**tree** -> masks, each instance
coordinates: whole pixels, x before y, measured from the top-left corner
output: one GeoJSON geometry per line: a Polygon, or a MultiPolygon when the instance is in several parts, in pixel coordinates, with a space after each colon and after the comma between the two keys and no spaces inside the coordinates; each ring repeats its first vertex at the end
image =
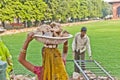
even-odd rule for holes
{"type": "Polygon", "coordinates": [[[68,12],[68,16],[72,18],[73,22],[75,19],[76,18],[77,18],[79,14],[80,4],[78,0],[75,1],[71,0],[69,2],[70,6],[69,4],[70,8],[70,11],[68,12]]]}
{"type": "Polygon", "coordinates": [[[88,0],[81,0],[80,7],[80,11],[82,12],[79,12],[83,15],[82,18],[87,18],[89,15],[88,4],[88,0]]]}
{"type": "Polygon", "coordinates": [[[70,4],[66,3],[70,0],[44,0],[47,4],[49,8],[50,13],[48,13],[53,15],[51,15],[52,17],[52,21],[59,21],[66,22],[66,18],[69,10],[68,11],[69,6],[68,5],[70,4]]]}
{"type": "Polygon", "coordinates": [[[1,4],[0,9],[0,19],[2,22],[3,27],[5,27],[5,21],[11,21],[9,22],[13,21],[13,17],[15,16],[13,9],[11,8],[12,0],[2,0],[0,6],[1,4]]]}
{"type": "Polygon", "coordinates": [[[37,21],[40,21],[45,19],[45,13],[46,13],[48,7],[47,7],[47,5],[45,4],[45,2],[43,2],[42,0],[34,0],[34,1],[33,0],[30,1],[30,0],[26,1],[26,2],[24,2],[24,8],[27,13],[27,14],[25,18],[26,20],[35,20],[37,22],[37,21]],[[29,16],[28,15],[29,15],[29,16]],[[28,16],[28,17],[27,16],[28,16]]]}
{"type": "Polygon", "coordinates": [[[109,4],[103,1],[102,4],[103,5],[102,8],[102,17],[104,17],[108,15],[111,15],[112,13],[112,6],[109,4]]]}
{"type": "Polygon", "coordinates": [[[81,19],[90,18],[94,18],[101,17],[103,14],[103,17],[109,14],[111,14],[111,9],[109,9],[109,5],[101,0],[0,0],[0,9],[1,13],[0,14],[0,19],[3,23],[3,25],[5,21],[9,21],[12,22],[16,17],[18,24],[20,19],[23,22],[25,22],[25,27],[29,27],[31,25],[26,23],[31,23],[31,21],[35,21],[35,25],[36,24],[42,21],[47,20],[63,22],[67,22],[68,17],[69,18],[72,18],[73,21],[81,19]]]}

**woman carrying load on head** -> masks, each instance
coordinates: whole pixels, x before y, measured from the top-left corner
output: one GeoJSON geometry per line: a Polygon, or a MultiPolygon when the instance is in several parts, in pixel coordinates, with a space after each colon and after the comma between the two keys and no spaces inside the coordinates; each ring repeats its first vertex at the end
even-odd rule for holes
{"type": "Polygon", "coordinates": [[[28,34],[26,39],[24,43],[21,51],[19,57],[19,62],[25,67],[29,70],[37,75],[38,79],[39,80],[68,80],[68,75],[65,69],[65,65],[64,65],[66,60],[68,48],[68,41],[66,41],[63,45],[63,53],[61,57],[61,54],[57,47],[59,46],[56,44],[52,45],[54,44],[45,44],[42,50],[42,66],[36,66],[27,61],[26,58],[27,53],[26,53],[29,43],[33,40],[34,32],[32,32],[28,34]]]}

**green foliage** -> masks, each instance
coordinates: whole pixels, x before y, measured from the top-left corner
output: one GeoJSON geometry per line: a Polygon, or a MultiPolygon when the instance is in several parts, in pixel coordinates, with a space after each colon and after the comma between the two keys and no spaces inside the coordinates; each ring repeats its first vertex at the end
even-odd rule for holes
{"type": "Polygon", "coordinates": [[[111,15],[112,13],[112,6],[109,4],[105,2],[101,3],[103,4],[102,9],[102,17],[104,17],[108,15],[111,15]]]}
{"type": "Polygon", "coordinates": [[[77,1],[70,0],[69,3],[70,5],[68,6],[70,7],[69,10],[70,8],[69,15],[68,16],[73,18],[77,18],[80,11],[79,12],[80,6],[80,2],[76,0],[77,1]]]}
{"type": "Polygon", "coordinates": [[[81,14],[83,15],[82,18],[84,18],[88,17],[90,13],[89,14],[88,9],[89,5],[87,0],[81,0],[80,7],[81,14]]]}
{"type": "Polygon", "coordinates": [[[100,13],[98,12],[101,12],[100,8],[101,6],[99,8],[99,5],[101,5],[98,1],[101,1],[99,0],[90,0],[89,3],[89,10],[90,16],[88,17],[99,17],[99,15],[100,13]],[[91,7],[91,5],[92,5],[92,6],[91,7]]]}
{"type": "Polygon", "coordinates": [[[6,20],[10,20],[15,18],[19,18],[23,20],[23,21],[26,20],[33,20],[31,19],[38,20],[42,20],[46,17],[44,15],[47,9],[47,5],[41,0],[33,0],[35,1],[31,0],[22,0],[24,1],[20,0],[21,1],[17,0],[5,0],[1,1],[0,7],[1,15],[3,16],[0,16],[0,20],[5,21],[6,20]]]}
{"type": "Polygon", "coordinates": [[[47,5],[41,0],[38,0],[30,1],[29,0],[24,3],[25,7],[28,7],[26,10],[27,13],[30,14],[30,19],[41,20],[42,20],[46,17],[44,15],[47,9],[47,5]]]}
{"type": "Polygon", "coordinates": [[[90,18],[94,18],[103,16],[110,14],[111,9],[109,9],[109,5],[101,0],[0,0],[0,20],[3,21],[10,21],[10,22],[14,20],[14,18],[18,18],[22,20],[22,21],[33,20],[41,21],[42,20],[49,20],[63,22],[67,22],[68,18],[76,19],[80,20],[78,19],[90,18]]]}
{"type": "Polygon", "coordinates": [[[11,8],[12,2],[11,0],[5,0],[1,1],[1,2],[0,6],[1,4],[0,11],[0,20],[3,21],[7,21],[5,20],[9,21],[13,21],[13,19],[15,15],[13,9],[11,8]]]}

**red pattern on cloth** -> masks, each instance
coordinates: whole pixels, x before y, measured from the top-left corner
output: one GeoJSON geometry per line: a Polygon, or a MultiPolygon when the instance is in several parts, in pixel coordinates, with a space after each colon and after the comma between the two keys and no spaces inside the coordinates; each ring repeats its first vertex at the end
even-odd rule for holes
{"type": "MultiPolygon", "coordinates": [[[[42,80],[42,76],[43,66],[34,66],[34,73],[37,75],[38,79],[38,80],[42,80]]],[[[66,60],[63,59],[64,65],[66,65],[66,60]]]]}
{"type": "Polygon", "coordinates": [[[38,79],[38,80],[42,80],[42,75],[41,77],[43,68],[42,66],[34,66],[34,73],[37,75],[38,79]]]}
{"type": "Polygon", "coordinates": [[[63,59],[63,62],[65,66],[66,64],[66,60],[63,59]]]}

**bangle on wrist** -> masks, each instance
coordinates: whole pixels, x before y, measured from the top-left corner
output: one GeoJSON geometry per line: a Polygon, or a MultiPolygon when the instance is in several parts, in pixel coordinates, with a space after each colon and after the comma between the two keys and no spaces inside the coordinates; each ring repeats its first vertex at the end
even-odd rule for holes
{"type": "Polygon", "coordinates": [[[68,47],[68,45],[64,45],[64,47],[68,47]]]}
{"type": "Polygon", "coordinates": [[[22,48],[21,51],[21,53],[24,53],[25,55],[26,51],[26,50],[22,48]]]}

